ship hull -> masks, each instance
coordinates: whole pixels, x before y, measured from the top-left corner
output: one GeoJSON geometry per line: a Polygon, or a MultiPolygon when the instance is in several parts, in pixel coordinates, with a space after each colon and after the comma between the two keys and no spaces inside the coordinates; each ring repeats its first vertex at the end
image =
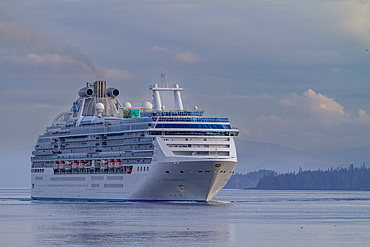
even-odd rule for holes
{"type": "Polygon", "coordinates": [[[135,168],[131,174],[111,174],[107,173],[93,174],[54,174],[53,168],[46,168],[42,174],[32,174],[31,178],[33,186],[31,190],[31,197],[36,200],[70,200],[93,201],[191,201],[204,202],[212,200],[226,184],[233,172],[236,165],[236,161],[231,159],[207,159],[209,160],[195,161],[152,163],[145,169],[135,168]]]}

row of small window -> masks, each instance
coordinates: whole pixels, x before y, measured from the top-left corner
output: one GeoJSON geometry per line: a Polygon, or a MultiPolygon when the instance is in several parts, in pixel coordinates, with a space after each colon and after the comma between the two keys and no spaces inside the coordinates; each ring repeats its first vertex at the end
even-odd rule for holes
{"type": "MultiPolygon", "coordinates": [[[[198,148],[228,148],[231,146],[229,145],[216,145],[202,144],[204,145],[198,144],[189,144],[185,145],[177,144],[167,144],[168,147],[173,148],[191,148],[189,147],[198,148]]],[[[164,139],[165,141],[167,140],[168,142],[168,139],[164,139]]],[[[188,141],[188,139],[184,139],[187,141],[188,141]]]]}
{"type": "Polygon", "coordinates": [[[149,171],[149,167],[137,167],[137,171],[149,171]]]}
{"type": "MultiPolygon", "coordinates": [[[[123,188],[123,184],[104,184],[103,187],[106,188],[123,188]]],[[[99,188],[100,186],[100,184],[91,184],[91,187],[94,188],[99,188]]]]}
{"type": "Polygon", "coordinates": [[[157,128],[185,128],[202,129],[231,129],[231,126],[228,124],[158,124],[154,127],[157,128]]]}
{"type": "Polygon", "coordinates": [[[31,173],[43,173],[44,171],[44,169],[31,169],[31,173]]]}
{"type": "MultiPolygon", "coordinates": [[[[210,173],[210,171],[209,170],[205,170],[207,171],[203,171],[206,173],[210,173]]],[[[202,173],[204,172],[200,170],[199,169],[198,173],[202,173]]],[[[170,173],[170,171],[166,170],[165,173],[170,173]]],[[[181,170],[178,172],[183,173],[185,172],[181,170]]]]}
{"type": "MultiPolygon", "coordinates": [[[[206,173],[210,173],[210,171],[208,170],[203,171],[205,172],[206,173]]],[[[220,173],[225,173],[228,171],[220,171],[220,173]]],[[[198,173],[202,173],[204,172],[200,170],[199,169],[198,173]]],[[[170,173],[170,171],[166,170],[165,173],[170,173]]],[[[181,170],[178,172],[183,173],[185,172],[181,170]]],[[[230,173],[234,173],[234,171],[230,171],[230,173]]]]}
{"type": "MultiPolygon", "coordinates": [[[[203,118],[191,117],[185,118],[187,117],[159,117],[158,121],[161,122],[229,122],[228,118],[203,118]]],[[[154,117],[151,119],[155,122],[158,120],[156,119],[158,118],[154,117]]]]}
{"type": "Polygon", "coordinates": [[[224,131],[217,132],[205,131],[206,132],[198,131],[156,131],[149,131],[149,134],[152,135],[163,135],[161,134],[168,135],[183,135],[202,136],[238,136],[239,132],[235,131],[226,132],[224,131]]]}
{"type": "MultiPolygon", "coordinates": [[[[153,116],[202,116],[204,112],[205,111],[163,111],[161,112],[157,112],[148,114],[150,116],[152,116],[154,120],[156,118],[153,116]]],[[[148,115],[146,114],[141,114],[144,116],[148,115]]]]}

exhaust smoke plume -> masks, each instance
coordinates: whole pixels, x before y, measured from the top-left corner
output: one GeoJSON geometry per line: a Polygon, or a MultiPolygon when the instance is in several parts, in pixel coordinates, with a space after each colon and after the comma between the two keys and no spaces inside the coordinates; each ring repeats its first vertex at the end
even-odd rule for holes
{"type": "Polygon", "coordinates": [[[94,64],[88,56],[77,47],[69,44],[61,38],[52,37],[36,29],[22,26],[12,22],[0,21],[0,47],[5,48],[7,51],[11,51],[17,55],[6,56],[8,61],[27,61],[28,63],[35,62],[35,66],[43,65],[47,67],[54,66],[60,66],[60,68],[54,68],[54,70],[61,70],[69,67],[74,64],[79,68],[85,68],[81,70],[74,70],[73,73],[80,73],[85,76],[89,75],[97,79],[101,79],[105,77],[104,69],[101,68],[94,64]],[[53,62],[50,64],[47,62],[53,62]]]}

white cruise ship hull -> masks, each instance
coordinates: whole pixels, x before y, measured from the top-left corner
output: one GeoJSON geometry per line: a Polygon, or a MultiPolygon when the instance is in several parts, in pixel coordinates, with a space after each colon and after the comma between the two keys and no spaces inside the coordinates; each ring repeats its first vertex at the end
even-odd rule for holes
{"type": "Polygon", "coordinates": [[[152,164],[150,171],[139,171],[135,170],[130,174],[73,174],[55,175],[52,168],[46,169],[42,174],[32,174],[32,183],[38,185],[32,191],[31,195],[33,199],[71,200],[104,201],[198,201],[205,202],[213,199],[226,184],[233,172],[237,162],[232,161],[206,160],[208,161],[178,162],[165,164],[161,163],[152,164]]]}

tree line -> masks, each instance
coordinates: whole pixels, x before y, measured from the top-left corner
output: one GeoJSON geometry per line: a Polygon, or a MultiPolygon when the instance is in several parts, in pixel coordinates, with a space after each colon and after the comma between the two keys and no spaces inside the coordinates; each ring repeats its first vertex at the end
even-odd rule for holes
{"type": "Polygon", "coordinates": [[[278,175],[278,173],[272,170],[268,170],[260,169],[262,170],[250,172],[246,174],[236,173],[232,175],[225,187],[225,189],[240,189],[255,188],[262,177],[270,174],[277,175],[278,175]]]}
{"type": "Polygon", "coordinates": [[[266,189],[289,190],[370,190],[370,168],[366,168],[365,165],[357,168],[352,165],[347,168],[332,168],[327,170],[303,171],[300,169],[298,173],[292,172],[278,175],[271,173],[264,176],[260,179],[256,186],[256,189],[266,189]]]}

